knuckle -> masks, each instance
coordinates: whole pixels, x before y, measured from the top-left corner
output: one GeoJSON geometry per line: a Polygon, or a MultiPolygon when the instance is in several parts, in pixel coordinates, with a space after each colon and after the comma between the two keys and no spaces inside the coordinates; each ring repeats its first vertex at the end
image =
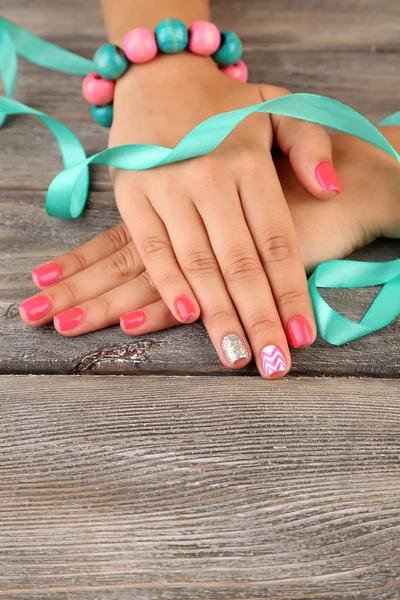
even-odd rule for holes
{"type": "Polygon", "coordinates": [[[111,311],[111,307],[109,299],[106,295],[104,295],[97,298],[97,307],[101,315],[102,322],[103,321],[107,321],[111,311]]]}
{"type": "Polygon", "coordinates": [[[143,239],[141,244],[143,252],[146,256],[150,256],[162,253],[166,251],[170,251],[170,242],[165,238],[157,236],[148,236],[143,239]]]}
{"type": "Polygon", "coordinates": [[[161,196],[167,198],[174,198],[177,194],[177,190],[182,187],[182,182],[176,173],[168,172],[158,183],[158,190],[161,196]]]}
{"type": "Polygon", "coordinates": [[[277,321],[274,321],[268,314],[257,312],[248,314],[248,327],[251,334],[256,335],[260,333],[264,334],[269,331],[277,329],[277,321]]]}
{"type": "Polygon", "coordinates": [[[216,326],[220,326],[228,322],[232,322],[234,316],[233,312],[223,308],[212,308],[205,311],[205,318],[207,321],[207,325],[211,328],[216,326]]]}
{"type": "Polygon", "coordinates": [[[115,253],[108,257],[105,263],[106,266],[109,271],[120,280],[125,280],[133,274],[135,261],[132,253],[129,247],[127,246],[122,249],[116,251],[115,253]]]}
{"type": "Polygon", "coordinates": [[[159,294],[158,293],[158,291],[148,272],[149,271],[144,271],[141,275],[140,280],[141,284],[145,291],[145,293],[153,295],[155,293],[159,294]]]}
{"type": "Polygon", "coordinates": [[[184,272],[191,276],[197,276],[212,275],[218,272],[219,268],[216,260],[214,256],[208,252],[203,250],[193,250],[187,252],[187,254],[183,267],[184,272]]]}
{"type": "Polygon", "coordinates": [[[228,255],[226,266],[224,270],[224,276],[231,281],[238,281],[245,279],[254,278],[262,274],[262,267],[258,258],[254,256],[249,256],[246,251],[235,250],[228,255]]]}
{"type": "Polygon", "coordinates": [[[108,247],[111,252],[115,252],[129,243],[130,237],[127,229],[124,223],[121,223],[116,226],[112,228],[107,232],[106,237],[106,243],[108,247]]]}
{"type": "Polygon", "coordinates": [[[77,249],[70,251],[69,256],[68,258],[72,258],[76,265],[78,271],[79,270],[83,270],[87,268],[87,262],[86,258],[82,252],[78,249],[77,249]]]}
{"type": "Polygon", "coordinates": [[[78,300],[78,289],[76,284],[72,279],[68,279],[63,282],[59,284],[59,291],[60,297],[67,298],[69,305],[75,305],[78,300]]]}
{"type": "Polygon", "coordinates": [[[284,234],[273,234],[265,237],[265,238],[261,243],[261,252],[266,261],[276,263],[293,259],[295,255],[295,247],[294,243],[290,238],[290,237],[284,234]]]}
{"type": "Polygon", "coordinates": [[[204,156],[200,159],[202,160],[193,161],[190,171],[190,179],[192,183],[192,187],[195,189],[202,188],[202,189],[206,187],[208,190],[212,190],[221,187],[223,176],[220,163],[214,157],[204,156]]]}
{"type": "Polygon", "coordinates": [[[280,307],[292,306],[296,305],[297,306],[304,303],[305,295],[302,291],[298,290],[291,288],[293,289],[288,289],[281,292],[277,294],[278,299],[278,303],[280,307]]]}
{"type": "Polygon", "coordinates": [[[262,168],[262,160],[260,155],[255,151],[246,151],[241,153],[240,158],[240,164],[243,172],[249,176],[254,176],[260,173],[260,169],[262,168]]]}

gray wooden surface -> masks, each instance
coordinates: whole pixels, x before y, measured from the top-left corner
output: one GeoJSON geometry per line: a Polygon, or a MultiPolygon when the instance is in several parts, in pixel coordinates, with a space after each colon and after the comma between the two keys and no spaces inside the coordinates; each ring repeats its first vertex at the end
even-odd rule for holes
{"type": "Polygon", "coordinates": [[[262,598],[301,600],[336,598],[393,600],[400,597],[399,533],[400,529],[400,421],[399,386],[397,380],[321,379],[288,380],[267,385],[260,379],[242,377],[237,379],[164,377],[125,378],[117,377],[3,376],[0,400],[4,408],[0,426],[0,597],[34,599],[172,600],[262,598]]]}
{"type": "MultiPolygon", "coordinates": [[[[62,221],[45,216],[44,192],[62,164],[54,141],[37,119],[10,118],[0,135],[0,598],[83,600],[204,600],[231,599],[332,600],[336,599],[389,600],[400,599],[400,402],[399,319],[381,332],[336,349],[319,339],[311,348],[293,353],[293,372],[283,383],[261,381],[253,365],[235,374],[222,368],[201,324],[129,339],[116,327],[77,338],[61,338],[50,326],[31,330],[18,319],[18,303],[35,291],[29,273],[34,266],[92,237],[119,221],[106,168],[92,170],[92,192],[85,215],[77,221],[62,221]]],[[[212,2],[215,22],[242,35],[252,80],[270,82],[293,90],[326,94],[350,105],[375,121],[400,108],[400,4],[395,0],[303,0],[217,0],[212,2]]],[[[59,2],[44,0],[0,0],[1,14],[51,41],[90,58],[106,37],[96,0],[59,2]]],[[[80,92],[81,79],[42,70],[21,61],[16,98],[65,122],[76,132],[89,155],[107,146],[106,132],[92,122],[80,92]]],[[[324,294],[334,307],[352,318],[361,317],[377,290],[350,292],[343,290],[324,294]]],[[[360,260],[385,260],[399,257],[399,242],[381,240],[356,254],[360,260]]]]}

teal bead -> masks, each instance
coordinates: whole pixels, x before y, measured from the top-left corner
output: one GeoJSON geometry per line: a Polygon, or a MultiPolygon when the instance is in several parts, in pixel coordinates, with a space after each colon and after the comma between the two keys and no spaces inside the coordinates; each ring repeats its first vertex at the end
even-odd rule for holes
{"type": "Polygon", "coordinates": [[[241,59],[243,52],[242,42],[235,33],[228,31],[221,31],[221,43],[217,51],[212,56],[215,61],[221,66],[229,66],[237,63],[241,59]]]}
{"type": "Polygon", "coordinates": [[[189,38],[187,29],[184,23],[177,19],[167,19],[160,22],[155,29],[155,34],[157,45],[160,51],[166,53],[177,53],[183,51],[187,47],[189,38]]]}
{"type": "Polygon", "coordinates": [[[95,69],[103,78],[113,80],[117,79],[127,70],[129,63],[122,49],[115,45],[111,44],[107,44],[100,47],[96,52],[93,59],[95,69]]]}
{"type": "Polygon", "coordinates": [[[92,115],[95,121],[103,127],[110,128],[112,124],[113,120],[113,103],[112,103],[101,106],[92,105],[91,109],[92,115]]]}

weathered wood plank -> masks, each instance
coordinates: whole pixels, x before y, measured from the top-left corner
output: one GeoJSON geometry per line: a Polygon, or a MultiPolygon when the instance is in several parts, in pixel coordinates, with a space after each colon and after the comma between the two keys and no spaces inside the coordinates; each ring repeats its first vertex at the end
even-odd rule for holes
{"type": "Polygon", "coordinates": [[[279,598],[283,600],[337,599],[392,600],[400,596],[399,532],[400,528],[400,426],[399,381],[304,379],[270,383],[256,379],[187,378],[55,377],[5,377],[0,377],[0,525],[0,596],[5,598],[89,600],[117,599],[164,600],[279,598]]]}
{"type": "MultiPolygon", "coordinates": [[[[283,48],[288,45],[303,46],[335,47],[365,45],[378,45],[399,50],[398,24],[400,20],[400,7],[398,2],[390,0],[340,0],[327,4],[325,0],[304,0],[300,3],[294,0],[211,0],[213,18],[222,29],[234,29],[245,39],[264,39],[283,48]]],[[[71,49],[78,38],[87,41],[89,47],[93,40],[97,43],[104,38],[105,33],[100,13],[98,0],[70,0],[66,3],[51,3],[47,0],[35,0],[35,11],[30,0],[2,0],[2,15],[39,35],[46,36],[55,43],[67,45],[71,49]]]]}
{"type": "MultiPolygon", "coordinates": [[[[221,365],[202,325],[198,324],[134,338],[127,337],[118,326],[76,338],[64,338],[58,335],[51,325],[38,329],[31,329],[19,319],[17,303],[36,292],[29,275],[32,268],[62,252],[77,246],[116,223],[119,218],[110,192],[97,192],[92,194],[87,211],[83,217],[75,221],[50,218],[44,213],[43,192],[9,192],[0,193],[0,209],[5,217],[0,226],[0,373],[66,373],[73,372],[90,374],[109,373],[222,373],[235,375],[256,372],[254,365],[239,373],[228,371],[221,365]]],[[[398,377],[400,372],[399,340],[400,336],[400,321],[398,318],[390,327],[338,349],[319,339],[309,350],[293,351],[293,374],[318,375],[365,375],[377,377],[398,377]]],[[[363,289],[355,291],[337,290],[327,291],[324,297],[337,309],[355,320],[361,317],[374,297],[376,290],[363,289]]],[[[382,240],[354,255],[361,260],[386,260],[398,258],[399,241],[382,240]]]]}

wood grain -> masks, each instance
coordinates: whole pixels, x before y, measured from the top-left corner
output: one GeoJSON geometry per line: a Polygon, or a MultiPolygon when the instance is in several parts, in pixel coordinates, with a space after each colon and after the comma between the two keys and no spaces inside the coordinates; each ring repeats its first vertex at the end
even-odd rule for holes
{"type": "Polygon", "coordinates": [[[399,532],[400,528],[400,428],[399,381],[305,379],[268,383],[259,379],[183,378],[127,377],[5,377],[0,377],[0,564],[0,597],[34,599],[156,599],[173,600],[254,598],[395,600],[400,594],[399,532]]]}
{"type": "MultiPolygon", "coordinates": [[[[0,192],[0,201],[5,217],[0,229],[0,373],[83,373],[87,374],[112,373],[174,373],[203,374],[216,373],[237,376],[247,372],[259,376],[253,364],[244,371],[229,371],[221,365],[205,330],[201,324],[183,327],[134,338],[127,337],[118,326],[76,338],[64,338],[55,332],[51,325],[36,329],[29,328],[18,317],[18,303],[37,291],[32,284],[30,273],[35,266],[81,244],[120,221],[111,193],[96,192],[91,195],[88,209],[82,218],[74,221],[50,218],[45,213],[43,192],[0,192]]],[[[387,328],[375,334],[338,348],[333,347],[319,339],[312,348],[293,352],[293,374],[314,375],[367,375],[375,377],[398,377],[400,373],[400,358],[398,350],[400,323],[399,318],[387,328]]],[[[334,290],[324,292],[324,296],[335,308],[353,319],[360,319],[377,293],[374,289],[357,290],[357,303],[354,302],[354,291],[334,290]]],[[[360,260],[390,260],[398,257],[399,241],[383,240],[353,255],[360,260]]]]}
{"type": "MultiPolygon", "coordinates": [[[[106,168],[92,170],[92,191],[86,213],[77,221],[52,220],[44,212],[44,191],[62,166],[58,150],[49,133],[35,118],[11,118],[1,131],[0,212],[0,372],[14,375],[0,375],[0,598],[31,600],[342,600],[400,600],[400,392],[399,319],[383,331],[336,349],[319,340],[312,348],[294,353],[292,376],[281,382],[264,382],[252,366],[236,374],[223,369],[201,324],[136,338],[128,338],[116,327],[77,338],[63,339],[50,326],[31,330],[18,319],[18,303],[34,291],[29,272],[34,266],[98,234],[119,221],[106,168]],[[208,375],[200,377],[166,377],[167,373],[208,375]],[[89,378],[59,374],[97,374],[89,378]],[[118,372],[141,377],[117,377],[118,372]]],[[[302,0],[212,0],[213,18],[221,28],[236,30],[243,39],[252,81],[263,81],[298,91],[322,93],[347,103],[375,121],[399,109],[400,46],[399,41],[400,3],[393,0],[302,0]]],[[[72,51],[89,58],[106,38],[97,0],[54,2],[47,0],[1,0],[2,15],[72,51]]],[[[107,146],[107,133],[91,121],[86,103],[80,98],[81,79],[42,70],[21,60],[16,98],[65,122],[76,132],[89,156],[107,146]]],[[[362,290],[356,297],[344,290],[325,293],[328,300],[351,318],[360,318],[377,290],[362,290]]],[[[398,242],[380,241],[355,255],[361,260],[398,258],[398,242]]]]}

